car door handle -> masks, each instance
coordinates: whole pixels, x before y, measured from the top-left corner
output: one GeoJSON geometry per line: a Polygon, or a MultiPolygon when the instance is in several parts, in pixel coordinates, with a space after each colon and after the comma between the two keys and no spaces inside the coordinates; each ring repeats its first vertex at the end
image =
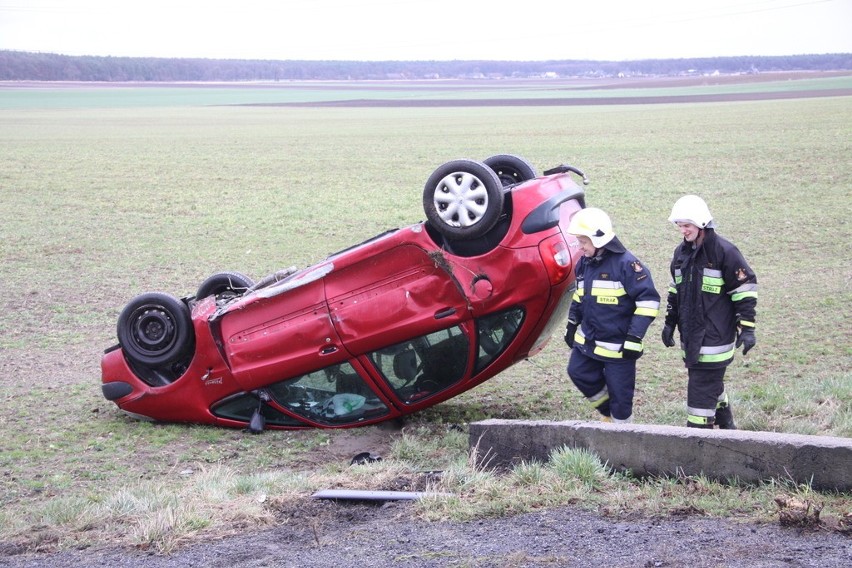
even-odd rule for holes
{"type": "Polygon", "coordinates": [[[449,307],[438,311],[435,314],[435,319],[442,319],[450,316],[456,314],[456,309],[452,307],[449,307]]]}
{"type": "Polygon", "coordinates": [[[333,346],[329,346],[323,347],[320,351],[320,355],[328,355],[336,352],[338,349],[337,347],[332,345],[333,346]]]}

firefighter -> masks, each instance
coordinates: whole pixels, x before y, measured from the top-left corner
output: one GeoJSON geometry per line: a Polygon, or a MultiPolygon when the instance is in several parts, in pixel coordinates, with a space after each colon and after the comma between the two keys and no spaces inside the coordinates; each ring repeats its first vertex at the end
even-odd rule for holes
{"type": "Polygon", "coordinates": [[[667,348],[675,345],[674,331],[679,330],[684,363],[688,371],[687,408],[687,427],[735,429],[734,419],[724,382],[725,369],[732,362],[736,348],[742,346],[744,356],[756,345],[755,324],[757,293],[757,277],[736,246],[716,233],[714,220],[705,201],[695,195],[686,195],[677,200],[668,219],[679,228],[683,240],[675,249],[670,268],[672,282],[669,287],[666,317],[661,340],[667,348]]]}
{"type": "Polygon", "coordinates": [[[656,290],[649,270],[616,237],[609,216],[599,208],[585,208],[576,213],[571,220],[567,232],[576,236],[584,253],[575,268],[577,286],[570,307],[565,340],[571,351],[567,371],[572,382],[606,421],[625,422],[631,421],[637,360],[643,353],[643,337],[659,310],[660,296],[656,290]]]}

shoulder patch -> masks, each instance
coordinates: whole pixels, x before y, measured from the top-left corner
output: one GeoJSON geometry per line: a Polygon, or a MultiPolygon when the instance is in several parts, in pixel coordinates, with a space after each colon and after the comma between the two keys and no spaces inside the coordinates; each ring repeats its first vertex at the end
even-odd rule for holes
{"type": "Polygon", "coordinates": [[[644,269],[641,263],[638,260],[633,262],[630,265],[634,272],[639,273],[643,271],[644,269]]]}
{"type": "Polygon", "coordinates": [[[747,273],[745,269],[743,268],[738,268],[736,271],[736,277],[738,281],[743,281],[747,279],[747,273]]]}

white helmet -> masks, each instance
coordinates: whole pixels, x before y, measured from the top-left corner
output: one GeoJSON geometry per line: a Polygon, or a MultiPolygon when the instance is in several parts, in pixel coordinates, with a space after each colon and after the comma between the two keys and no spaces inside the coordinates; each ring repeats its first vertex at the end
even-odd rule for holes
{"type": "Polygon", "coordinates": [[[695,195],[685,195],[677,200],[672,209],[669,221],[673,223],[684,222],[692,224],[702,229],[714,226],[712,216],[707,205],[703,199],[695,195]]]}
{"type": "Polygon", "coordinates": [[[615,236],[610,218],[603,210],[596,208],[586,208],[575,213],[570,222],[567,232],[573,235],[579,235],[588,237],[596,248],[601,248],[612,240],[615,236]]]}

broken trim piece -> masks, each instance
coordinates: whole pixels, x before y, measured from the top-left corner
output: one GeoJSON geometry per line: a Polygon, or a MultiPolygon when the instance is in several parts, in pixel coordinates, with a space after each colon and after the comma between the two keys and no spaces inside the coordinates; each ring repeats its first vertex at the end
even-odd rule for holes
{"type": "Polygon", "coordinates": [[[318,491],[312,495],[313,498],[322,499],[328,499],[380,501],[413,500],[417,500],[429,495],[434,496],[449,496],[449,494],[442,493],[426,492],[383,491],[375,490],[341,490],[330,489],[318,491]]]}

